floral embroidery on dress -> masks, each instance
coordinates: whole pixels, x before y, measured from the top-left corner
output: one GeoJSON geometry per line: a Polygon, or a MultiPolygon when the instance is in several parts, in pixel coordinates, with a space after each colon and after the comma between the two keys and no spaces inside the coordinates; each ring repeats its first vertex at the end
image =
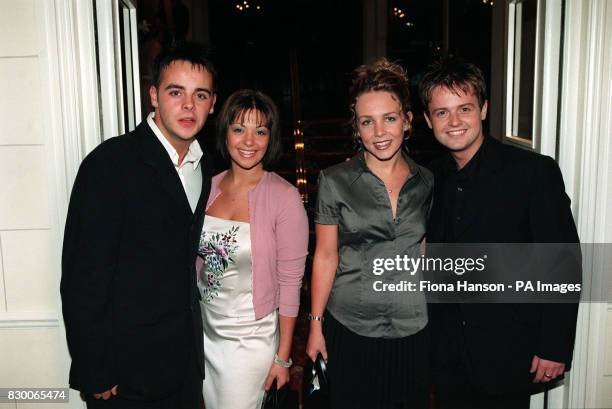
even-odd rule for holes
{"type": "Polygon", "coordinates": [[[221,285],[221,279],[230,263],[235,263],[233,257],[238,248],[236,237],[239,227],[233,225],[227,232],[223,233],[219,232],[211,233],[203,231],[201,235],[198,251],[198,254],[204,259],[204,269],[200,278],[202,294],[202,300],[207,303],[217,296],[221,285]]]}

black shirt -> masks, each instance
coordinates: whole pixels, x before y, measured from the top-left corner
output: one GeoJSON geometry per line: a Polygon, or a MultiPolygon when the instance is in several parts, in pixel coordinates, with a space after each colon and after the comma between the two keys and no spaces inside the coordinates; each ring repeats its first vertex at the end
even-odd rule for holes
{"type": "Polygon", "coordinates": [[[469,203],[469,195],[474,191],[474,175],[476,174],[481,162],[482,152],[486,145],[484,141],[483,143],[469,162],[463,168],[458,169],[455,161],[449,154],[449,159],[445,164],[449,173],[449,177],[442,187],[445,206],[445,226],[446,226],[444,242],[457,242],[461,232],[465,230],[466,226],[465,215],[467,203],[469,203]]]}

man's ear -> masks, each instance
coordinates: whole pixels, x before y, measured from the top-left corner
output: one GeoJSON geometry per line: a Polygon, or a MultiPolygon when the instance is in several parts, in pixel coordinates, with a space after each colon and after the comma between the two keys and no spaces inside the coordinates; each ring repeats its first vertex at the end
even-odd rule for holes
{"type": "Polygon", "coordinates": [[[212,114],[214,111],[214,106],[216,102],[217,96],[216,92],[214,95],[213,93],[213,99],[210,110],[209,109],[209,114],[212,114]]]}
{"type": "Polygon", "coordinates": [[[486,118],[488,110],[488,100],[485,100],[481,109],[481,119],[483,122],[486,118]]]}
{"type": "Polygon", "coordinates": [[[158,101],[157,88],[153,85],[151,85],[149,89],[149,93],[151,102],[151,104],[154,108],[158,108],[159,106],[158,101]]]}
{"type": "Polygon", "coordinates": [[[428,116],[427,111],[424,111],[423,114],[427,124],[430,129],[433,129],[432,124],[428,116]]]}

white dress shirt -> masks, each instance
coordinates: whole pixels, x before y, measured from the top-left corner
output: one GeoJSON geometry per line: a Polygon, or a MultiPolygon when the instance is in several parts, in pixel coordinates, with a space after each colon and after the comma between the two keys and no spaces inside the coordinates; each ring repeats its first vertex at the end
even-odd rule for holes
{"type": "Polygon", "coordinates": [[[194,213],[201,193],[202,181],[202,174],[200,168],[200,162],[203,156],[203,152],[197,140],[194,140],[190,145],[188,151],[181,164],[179,166],[179,155],[176,150],[158,128],[154,120],[155,113],[151,112],[147,118],[147,123],[166,150],[176,170],[181,182],[191,208],[194,213]]]}

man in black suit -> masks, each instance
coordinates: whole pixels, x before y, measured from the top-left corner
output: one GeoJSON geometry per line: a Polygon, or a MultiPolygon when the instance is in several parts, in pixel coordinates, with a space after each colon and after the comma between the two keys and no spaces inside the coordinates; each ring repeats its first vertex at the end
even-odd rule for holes
{"type": "MultiPolygon", "coordinates": [[[[484,135],[482,125],[487,113],[486,87],[481,71],[474,65],[449,57],[429,67],[422,80],[420,91],[425,109],[425,119],[438,141],[448,149],[449,153],[431,165],[435,176],[434,202],[428,227],[427,239],[429,243],[578,243],[578,237],[560,171],[554,160],[549,157],[506,145],[484,135]]],[[[528,408],[533,387],[561,377],[570,367],[574,343],[577,311],[577,303],[557,304],[545,303],[443,304],[431,304],[434,376],[437,408],[528,408]]],[[[575,280],[580,281],[579,257],[571,260],[575,280]]]]}
{"type": "Polygon", "coordinates": [[[89,408],[149,408],[198,409],[202,398],[203,358],[202,327],[196,283],[195,258],[210,186],[211,171],[209,157],[204,156],[196,137],[213,109],[216,97],[214,87],[215,72],[202,47],[193,43],[175,43],[159,55],[154,65],[154,83],[150,88],[151,103],[155,110],[132,132],[106,141],[89,154],[81,165],[73,187],[67,218],[63,247],[61,292],[68,345],[71,356],[70,386],[82,392],[89,408]]]}

